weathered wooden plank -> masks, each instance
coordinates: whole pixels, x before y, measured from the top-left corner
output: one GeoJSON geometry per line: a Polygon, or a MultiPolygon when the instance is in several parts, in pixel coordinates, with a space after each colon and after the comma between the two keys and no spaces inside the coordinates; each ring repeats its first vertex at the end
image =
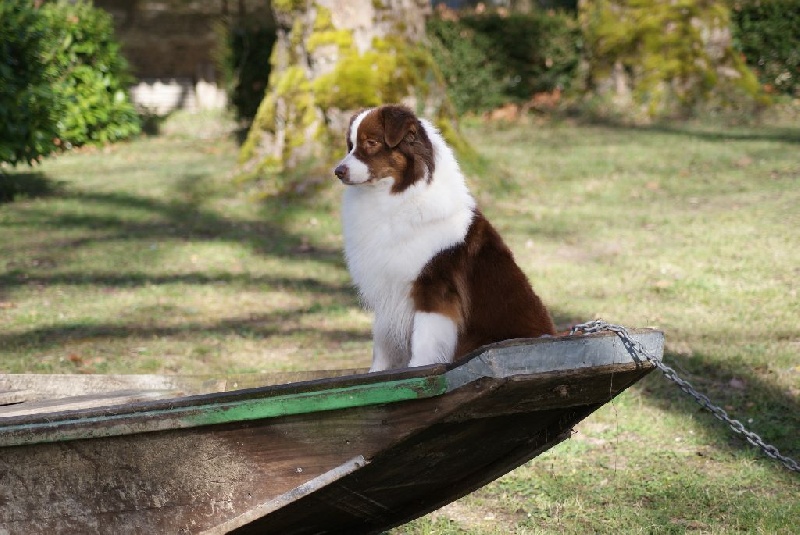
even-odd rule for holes
{"type": "Polygon", "coordinates": [[[360,455],[294,488],[287,492],[254,507],[242,514],[219,524],[210,529],[203,531],[201,535],[220,535],[229,533],[233,530],[249,524],[302,498],[325,487],[367,465],[369,463],[360,455]]]}
{"type": "Polygon", "coordinates": [[[0,429],[0,447],[23,445],[125,435],[271,418],[294,414],[313,413],[359,406],[376,405],[414,399],[421,399],[439,395],[447,389],[443,375],[435,375],[430,377],[415,377],[393,381],[376,382],[307,392],[275,395],[275,390],[262,391],[262,396],[228,396],[218,395],[190,403],[142,404],[127,411],[114,412],[114,408],[98,411],[59,412],[40,419],[9,418],[0,429]]]}
{"type": "Polygon", "coordinates": [[[94,394],[20,403],[13,405],[0,407],[0,421],[5,418],[65,411],[73,411],[92,408],[137,403],[144,401],[175,397],[176,391],[127,390],[98,394],[94,394]]]}
{"type": "Polygon", "coordinates": [[[79,374],[0,374],[0,390],[7,389],[22,389],[36,392],[36,400],[61,398],[79,396],[90,394],[101,394],[116,391],[148,390],[155,391],[175,391],[178,396],[194,390],[186,387],[197,382],[191,377],[183,377],[164,375],[103,375],[79,374]]]}
{"type": "Polygon", "coordinates": [[[237,390],[349,376],[367,371],[363,369],[344,369],[342,370],[323,370],[254,374],[236,374],[222,377],[211,375],[181,375],[127,374],[98,375],[94,374],[0,374],[0,392],[14,390],[26,390],[31,392],[30,400],[53,399],[78,396],[89,393],[98,394],[118,391],[133,390],[174,391],[175,396],[194,395],[237,390]]]}
{"type": "MultiPolygon", "coordinates": [[[[457,366],[448,376],[449,389],[453,389],[470,382],[476,378],[490,376],[496,378],[502,378],[517,375],[535,374],[576,370],[576,369],[634,362],[632,356],[619,338],[613,332],[587,336],[583,335],[559,338],[514,339],[487,346],[475,352],[473,357],[457,366]]],[[[663,354],[664,334],[658,331],[640,329],[631,331],[632,336],[653,356],[660,359],[663,354]]]]}
{"type": "Polygon", "coordinates": [[[26,389],[10,389],[4,391],[0,390],[0,408],[3,406],[16,404],[28,401],[34,398],[36,394],[34,391],[26,389]]]}
{"type": "Polygon", "coordinates": [[[639,364],[630,363],[603,366],[533,375],[512,376],[500,381],[493,381],[497,393],[485,402],[475,402],[454,412],[449,418],[454,421],[474,419],[506,414],[512,415],[517,413],[574,407],[607,402],[626,389],[653,368],[652,364],[639,364]]]}
{"type": "Polygon", "coordinates": [[[292,535],[323,533],[359,534],[379,532],[417,517],[470,492],[567,438],[571,427],[592,411],[594,407],[577,407],[566,412],[555,410],[479,419],[468,423],[442,421],[381,452],[362,469],[318,491],[233,531],[236,535],[269,533],[292,535]]]}
{"type": "Polygon", "coordinates": [[[360,455],[368,460],[376,456],[378,452],[448,414],[453,407],[482,392],[471,390],[451,396],[334,411],[325,419],[316,414],[300,414],[266,420],[211,426],[212,432],[202,427],[161,432],[5,448],[0,456],[0,501],[8,506],[0,509],[0,526],[6,526],[10,533],[111,533],[118,534],[198,532],[218,526],[295,489],[360,455]]]}

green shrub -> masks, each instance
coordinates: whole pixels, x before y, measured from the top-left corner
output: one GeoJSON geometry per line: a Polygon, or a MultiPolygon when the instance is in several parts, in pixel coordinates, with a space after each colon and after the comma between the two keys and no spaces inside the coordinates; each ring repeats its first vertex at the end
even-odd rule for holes
{"type": "Polygon", "coordinates": [[[571,14],[535,11],[530,14],[503,17],[495,15],[464,17],[461,23],[491,40],[489,54],[499,63],[501,71],[507,73],[510,79],[508,94],[516,100],[528,100],[534,93],[551,91],[557,87],[568,90],[576,77],[581,55],[581,34],[576,20],[571,14]]]}
{"type": "Polygon", "coordinates": [[[457,22],[431,18],[427,24],[427,31],[431,44],[431,51],[446,82],[449,96],[458,113],[464,113],[468,111],[479,112],[499,106],[506,100],[509,87],[509,78],[500,70],[500,64],[490,57],[488,51],[491,45],[490,39],[457,22]]]}
{"type": "Polygon", "coordinates": [[[731,16],[736,48],[743,53],[749,66],[756,72],[760,82],[772,92],[789,95],[800,96],[800,0],[731,1],[731,16]]]}
{"type": "Polygon", "coordinates": [[[536,11],[531,14],[504,16],[494,14],[466,16],[457,21],[431,19],[427,27],[434,55],[447,82],[451,97],[459,111],[482,111],[510,101],[526,101],[535,93],[550,91],[556,88],[569,89],[576,80],[581,53],[581,35],[575,18],[568,14],[536,11]]]}
{"type": "Polygon", "coordinates": [[[276,40],[276,27],[272,24],[247,24],[222,22],[215,28],[216,38],[215,62],[222,75],[222,81],[228,93],[230,103],[236,112],[237,118],[250,119],[254,118],[265,93],[271,69],[270,62],[271,51],[276,40]]]}
{"type": "Polygon", "coordinates": [[[30,0],[5,0],[0,3],[0,161],[15,165],[21,162],[32,163],[62,147],[117,141],[137,134],[140,130],[139,118],[124,88],[131,81],[126,63],[114,38],[110,15],[84,1],[48,3],[37,9],[30,0]]]}
{"type": "Polygon", "coordinates": [[[55,150],[58,133],[57,121],[62,109],[62,101],[53,89],[56,70],[46,59],[50,42],[45,22],[29,0],[3,0],[0,4],[0,161],[16,165],[21,162],[30,164],[55,150]]]}
{"type": "Polygon", "coordinates": [[[128,138],[141,132],[139,118],[126,92],[126,88],[132,80],[127,63],[121,53],[119,43],[114,39],[112,19],[109,14],[85,1],[71,3],[61,1],[46,4],[40,9],[51,34],[51,61],[59,76],[53,88],[64,101],[65,111],[59,122],[59,136],[64,143],[77,146],[82,144],[112,142],[128,138]]]}

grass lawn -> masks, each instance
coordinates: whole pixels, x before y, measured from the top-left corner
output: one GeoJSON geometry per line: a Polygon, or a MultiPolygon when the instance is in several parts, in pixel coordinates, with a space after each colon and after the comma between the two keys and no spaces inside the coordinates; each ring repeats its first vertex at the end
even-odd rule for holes
{"type": "MultiPolygon", "coordinates": [[[[312,195],[261,200],[230,185],[237,148],[212,117],[180,118],[164,125],[167,134],[106,148],[61,155],[32,170],[21,169],[2,179],[26,192],[13,203],[0,204],[0,371],[18,373],[239,373],[369,366],[371,317],[360,310],[341,256],[338,184],[312,195]]],[[[683,125],[640,129],[536,121],[517,125],[470,124],[465,130],[495,171],[472,183],[481,207],[505,237],[561,328],[597,317],[631,326],[655,326],[667,332],[667,363],[787,455],[800,455],[800,128],[733,129],[683,125]]],[[[800,476],[761,456],[655,373],[579,425],[572,439],[473,494],[391,533],[433,534],[634,533],[796,533],[800,515],[800,476]]]]}

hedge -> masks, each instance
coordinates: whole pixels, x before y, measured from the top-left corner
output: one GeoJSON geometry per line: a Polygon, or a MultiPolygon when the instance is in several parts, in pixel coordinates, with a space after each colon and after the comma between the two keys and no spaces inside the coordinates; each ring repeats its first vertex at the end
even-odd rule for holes
{"type": "Polygon", "coordinates": [[[731,1],[731,16],[736,48],[743,53],[749,66],[753,69],[768,92],[793,96],[800,96],[800,0],[731,1]]]}
{"type": "Polygon", "coordinates": [[[253,119],[264,96],[271,70],[270,56],[277,37],[277,27],[271,23],[252,22],[248,23],[221,21],[215,28],[216,46],[214,52],[214,59],[221,76],[222,82],[229,96],[229,102],[239,119],[253,119]]]}
{"type": "Polygon", "coordinates": [[[139,118],[124,89],[131,80],[126,63],[114,38],[111,16],[85,1],[48,3],[37,9],[30,0],[3,0],[0,4],[0,161],[16,165],[21,162],[32,163],[62,147],[117,141],[137,134],[140,130],[139,118]]]}
{"type": "Polygon", "coordinates": [[[57,121],[62,112],[63,102],[53,90],[53,85],[56,79],[56,71],[47,60],[50,40],[44,19],[29,0],[3,0],[0,4],[0,161],[16,165],[21,162],[30,164],[55,150],[58,133],[57,121]]]}
{"type": "Polygon", "coordinates": [[[458,111],[462,113],[468,111],[479,112],[507,102],[519,102],[528,100],[536,93],[550,91],[556,88],[568,90],[577,78],[581,55],[582,40],[579,28],[574,16],[558,12],[535,11],[529,14],[502,16],[496,14],[463,16],[457,21],[434,18],[429,21],[427,27],[436,61],[447,83],[451,98],[458,111]]]}
{"type": "Polygon", "coordinates": [[[112,142],[128,138],[140,132],[139,117],[125,90],[132,80],[128,70],[128,65],[121,53],[120,45],[114,38],[112,17],[107,12],[93,7],[91,3],[83,0],[72,3],[62,1],[45,4],[40,10],[51,33],[52,45],[52,61],[59,74],[54,89],[63,100],[66,108],[63,116],[59,122],[59,136],[63,143],[76,146],[92,143],[112,142]]]}

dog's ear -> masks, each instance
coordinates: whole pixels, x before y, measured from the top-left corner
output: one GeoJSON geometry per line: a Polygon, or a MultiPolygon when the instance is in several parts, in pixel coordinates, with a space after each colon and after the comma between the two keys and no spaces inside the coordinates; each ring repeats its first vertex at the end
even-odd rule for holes
{"type": "Polygon", "coordinates": [[[384,135],[386,144],[392,148],[396,147],[402,140],[412,141],[416,140],[418,119],[410,110],[402,106],[385,106],[382,111],[384,127],[384,135]]]}

